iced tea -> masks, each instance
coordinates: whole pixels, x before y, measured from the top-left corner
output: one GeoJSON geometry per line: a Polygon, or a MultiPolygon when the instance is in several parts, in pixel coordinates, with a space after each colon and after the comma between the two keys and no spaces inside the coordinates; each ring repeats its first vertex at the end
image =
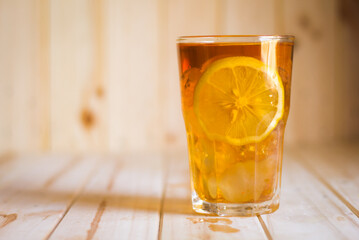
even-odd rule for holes
{"type": "Polygon", "coordinates": [[[274,212],[279,206],[279,197],[282,162],[283,140],[284,131],[289,111],[293,44],[294,38],[290,36],[209,36],[205,37],[183,37],[178,39],[178,47],[182,108],[187,135],[190,164],[193,207],[195,211],[203,213],[212,213],[220,215],[242,215],[246,216],[274,212]]]}

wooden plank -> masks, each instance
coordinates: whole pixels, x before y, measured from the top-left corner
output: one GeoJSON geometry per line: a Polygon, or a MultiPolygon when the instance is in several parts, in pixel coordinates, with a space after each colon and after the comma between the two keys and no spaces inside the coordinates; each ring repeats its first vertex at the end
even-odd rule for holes
{"type": "Polygon", "coordinates": [[[67,212],[73,201],[76,196],[86,183],[95,167],[96,159],[86,159],[86,161],[74,160],[70,158],[57,157],[47,158],[39,164],[33,165],[27,169],[24,174],[19,177],[14,181],[1,189],[0,199],[1,205],[1,215],[3,219],[0,229],[0,238],[5,239],[42,239],[46,237],[67,212]],[[73,167],[68,167],[70,162],[73,167]]]}
{"type": "Polygon", "coordinates": [[[299,163],[301,157],[294,154],[285,154],[284,160],[282,184],[281,205],[278,211],[270,215],[263,215],[262,217],[268,228],[271,235],[274,239],[354,239],[359,235],[359,219],[325,186],[299,163]]]}
{"type": "Polygon", "coordinates": [[[0,79],[0,111],[1,115],[0,128],[0,154],[3,154],[11,150],[12,146],[11,147],[12,132],[11,134],[12,116],[11,118],[12,110],[12,97],[13,85],[11,79],[11,73],[10,69],[13,56],[6,50],[13,44],[11,43],[14,39],[14,34],[11,30],[11,25],[9,24],[13,19],[11,18],[13,9],[10,9],[10,5],[14,2],[4,1],[0,1],[0,32],[3,34],[0,34],[0,52],[5,53],[0,55],[0,76],[2,76],[0,79]],[[6,58],[3,56],[7,56],[6,58]]]}
{"type": "Polygon", "coordinates": [[[145,0],[137,1],[126,1],[108,0],[104,4],[106,31],[105,48],[104,48],[107,64],[105,67],[105,75],[108,80],[105,94],[108,99],[108,124],[111,131],[108,133],[109,139],[109,148],[114,152],[151,151],[160,149],[162,144],[162,125],[160,121],[161,102],[166,101],[166,99],[161,99],[159,91],[161,86],[159,80],[159,75],[165,70],[165,66],[159,66],[158,58],[158,54],[161,48],[159,40],[159,22],[164,20],[158,18],[158,11],[159,3],[156,1],[145,0]]]}
{"type": "Polygon", "coordinates": [[[335,116],[341,116],[340,111],[335,111],[335,98],[336,92],[335,85],[335,81],[343,81],[335,78],[335,41],[334,36],[337,34],[334,27],[337,14],[336,0],[304,0],[300,1],[292,0],[287,1],[282,1],[283,19],[283,28],[285,34],[292,34],[296,36],[294,51],[294,56],[292,78],[292,83],[291,110],[287,127],[286,136],[286,142],[291,144],[303,142],[311,142],[311,143],[335,140],[335,116]]]}
{"type": "MultiPolygon", "coordinates": [[[[0,154],[0,181],[5,175],[9,174],[12,166],[16,164],[13,163],[16,162],[17,159],[15,154],[12,152],[9,151],[2,154],[0,154]]],[[[1,182],[3,182],[2,180],[1,182]]]]}
{"type": "Polygon", "coordinates": [[[37,165],[47,160],[48,156],[44,155],[40,156],[36,154],[31,155],[29,154],[23,155],[25,154],[16,154],[11,152],[7,152],[0,156],[0,189],[11,183],[19,177],[37,166],[37,165]]]}
{"type": "Polygon", "coordinates": [[[37,104],[39,104],[39,113],[36,120],[37,124],[36,127],[40,130],[41,136],[41,144],[41,152],[48,151],[51,145],[51,122],[50,115],[51,107],[50,102],[51,96],[50,87],[51,83],[50,72],[50,5],[49,7],[50,1],[46,0],[36,0],[34,4],[35,4],[36,8],[36,26],[38,30],[36,42],[36,59],[38,62],[36,68],[37,78],[37,82],[39,90],[34,94],[38,97],[37,100],[37,104]]]}
{"type": "Polygon", "coordinates": [[[335,131],[339,139],[351,139],[359,136],[359,99],[352,96],[357,96],[359,91],[359,81],[357,80],[359,75],[359,68],[357,67],[359,64],[358,56],[359,52],[359,46],[356,41],[359,37],[359,2],[351,0],[352,1],[336,1],[337,12],[335,22],[333,27],[335,32],[335,60],[334,58],[335,68],[335,111],[334,117],[335,121],[335,131]]]}
{"type": "Polygon", "coordinates": [[[359,219],[359,143],[350,144],[331,144],[331,145],[307,148],[301,149],[298,153],[301,157],[301,163],[325,185],[334,193],[359,219]]]}
{"type": "Polygon", "coordinates": [[[276,7],[275,0],[261,1],[263,0],[225,0],[220,3],[224,5],[223,8],[224,12],[223,17],[223,24],[222,28],[223,34],[238,35],[245,35],[254,34],[261,35],[276,34],[276,16],[278,15],[276,7]]]}
{"type": "Polygon", "coordinates": [[[0,128],[0,153],[4,150],[17,151],[29,151],[44,150],[48,145],[47,137],[48,133],[47,129],[49,125],[48,112],[48,64],[48,32],[47,19],[48,11],[47,4],[43,1],[39,1],[40,4],[35,4],[37,1],[27,1],[25,2],[16,0],[14,1],[0,1],[0,77],[0,111],[1,115],[0,128]]]}
{"type": "Polygon", "coordinates": [[[163,183],[163,178],[161,168],[161,158],[157,155],[141,156],[137,155],[117,158],[106,158],[102,159],[99,172],[92,178],[90,183],[75,203],[61,223],[56,229],[50,239],[63,239],[67,238],[82,239],[157,239],[160,206],[163,183]]]}
{"type": "Polygon", "coordinates": [[[183,154],[171,159],[169,170],[168,179],[166,187],[162,216],[162,228],[161,239],[266,239],[265,233],[256,217],[243,218],[235,217],[217,217],[197,214],[193,212],[191,205],[190,179],[187,160],[186,156],[183,154]]]}
{"type": "Polygon", "coordinates": [[[358,28],[356,13],[358,6],[354,1],[316,0],[293,1],[273,0],[268,1],[246,0],[149,1],[81,0],[77,1],[35,0],[24,3],[18,0],[10,1],[1,0],[0,6],[0,112],[2,117],[0,123],[0,152],[10,150],[30,151],[47,149],[77,151],[122,151],[161,149],[163,145],[184,148],[186,142],[180,108],[180,101],[175,40],[178,35],[199,34],[263,34],[284,33],[297,35],[297,42],[294,58],[292,109],[288,126],[286,141],[292,143],[309,141],[314,142],[333,140],[336,136],[347,137],[358,135],[358,102],[355,98],[359,85],[355,79],[358,74],[357,46],[358,28]]]}
{"type": "Polygon", "coordinates": [[[64,151],[81,152],[86,149],[91,149],[91,151],[104,151],[108,149],[107,133],[106,98],[103,97],[105,93],[104,68],[104,52],[103,50],[105,38],[103,26],[104,17],[103,6],[99,1],[90,1],[82,0],[74,2],[72,1],[54,1],[50,3],[51,11],[51,91],[51,135],[52,149],[58,151],[64,151]]]}
{"type": "Polygon", "coordinates": [[[199,0],[195,1],[187,0],[173,0],[171,1],[161,1],[160,9],[159,13],[161,18],[160,21],[161,26],[160,39],[161,42],[159,70],[161,99],[160,106],[163,111],[161,114],[161,124],[163,128],[164,143],[167,148],[170,147],[184,149],[186,144],[186,138],[183,120],[181,110],[178,64],[177,59],[176,38],[182,35],[194,35],[217,34],[221,31],[218,24],[219,18],[218,5],[218,1],[214,0],[199,0]]]}

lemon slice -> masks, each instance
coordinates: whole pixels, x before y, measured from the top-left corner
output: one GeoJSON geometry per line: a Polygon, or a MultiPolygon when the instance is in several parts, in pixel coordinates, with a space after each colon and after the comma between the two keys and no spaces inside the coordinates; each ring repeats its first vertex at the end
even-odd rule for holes
{"type": "Polygon", "coordinates": [[[213,62],[206,70],[201,77],[195,90],[194,97],[194,112],[202,127],[207,136],[212,139],[226,142],[235,145],[242,145],[263,140],[276,126],[283,115],[284,109],[284,91],[281,79],[277,72],[259,60],[251,57],[228,57],[213,62]]]}

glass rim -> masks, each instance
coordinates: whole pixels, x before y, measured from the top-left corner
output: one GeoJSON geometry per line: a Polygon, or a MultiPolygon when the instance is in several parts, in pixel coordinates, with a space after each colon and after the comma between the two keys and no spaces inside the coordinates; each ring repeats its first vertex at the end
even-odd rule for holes
{"type": "Polygon", "coordinates": [[[286,42],[293,43],[295,39],[295,35],[195,35],[191,36],[181,36],[177,38],[177,43],[218,43],[222,42],[229,43],[252,42],[262,42],[266,41],[277,40],[282,42],[286,42]]]}

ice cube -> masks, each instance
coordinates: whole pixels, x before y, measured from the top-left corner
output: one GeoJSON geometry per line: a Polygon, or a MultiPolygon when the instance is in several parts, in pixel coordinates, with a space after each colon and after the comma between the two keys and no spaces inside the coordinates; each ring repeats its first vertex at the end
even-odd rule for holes
{"type": "Polygon", "coordinates": [[[276,169],[275,167],[269,165],[265,160],[260,162],[256,162],[253,160],[236,163],[233,167],[229,167],[220,177],[219,182],[219,188],[222,193],[223,197],[230,202],[239,203],[258,201],[260,197],[265,188],[272,179],[276,169]]]}

